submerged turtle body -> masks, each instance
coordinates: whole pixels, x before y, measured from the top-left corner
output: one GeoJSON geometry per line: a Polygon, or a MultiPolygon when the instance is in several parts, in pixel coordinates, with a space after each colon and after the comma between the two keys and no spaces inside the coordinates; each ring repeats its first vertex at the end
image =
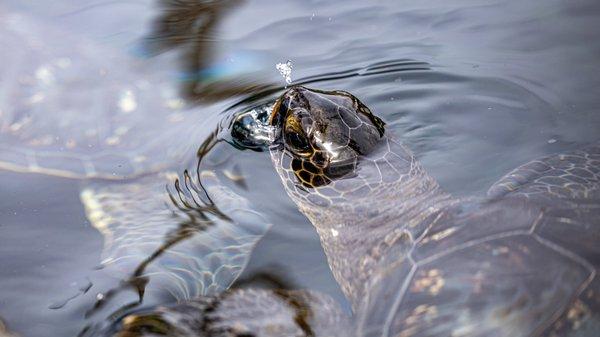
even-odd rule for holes
{"type": "MultiPolygon", "coordinates": [[[[540,159],[515,170],[491,188],[489,199],[478,201],[457,200],[442,191],[434,180],[428,176],[409,151],[388,135],[382,135],[378,145],[365,155],[357,154],[358,164],[354,174],[334,180],[327,186],[315,186],[311,189],[287,188],[287,192],[317,229],[334,274],[359,317],[357,330],[359,336],[533,336],[547,334],[567,335],[577,333],[590,336],[600,325],[600,283],[597,278],[600,259],[600,147],[596,145],[565,155],[540,159]]],[[[298,156],[286,148],[285,122],[281,126],[283,139],[271,147],[273,162],[283,181],[289,186],[291,166],[285,164],[298,156]]],[[[281,99],[280,105],[297,109],[293,96],[306,101],[300,108],[310,111],[311,106],[331,100],[306,88],[295,88],[281,99]]],[[[332,110],[359,114],[351,97],[329,105],[332,110]]],[[[311,142],[312,125],[306,125],[306,139],[311,142]]],[[[288,109],[284,114],[291,115],[294,109],[288,109]]]]}
{"type": "MultiPolygon", "coordinates": [[[[104,235],[104,246],[100,271],[91,272],[90,279],[108,278],[113,286],[122,280],[143,296],[146,290],[159,290],[161,294],[168,292],[180,300],[219,293],[234,281],[247,261],[252,247],[269,227],[268,221],[254,211],[251,204],[233,188],[226,187],[214,171],[196,172],[198,146],[210,131],[197,122],[210,124],[212,112],[180,95],[177,81],[172,80],[172,56],[165,55],[151,59],[145,59],[62,27],[57,23],[1,4],[0,9],[0,44],[6,47],[1,50],[0,79],[0,168],[18,172],[45,174],[80,180],[82,187],[80,197],[91,224],[104,235]],[[217,209],[215,201],[225,203],[217,209]],[[212,199],[206,199],[204,193],[210,193],[212,199]]],[[[219,19],[216,12],[208,11],[212,18],[205,28],[210,31],[219,19]]],[[[114,289],[99,297],[103,303],[118,291],[114,289]]],[[[199,29],[198,35],[209,33],[199,29]]],[[[206,5],[219,7],[218,2],[206,5]]],[[[162,39],[150,39],[157,44],[162,39]]],[[[105,283],[95,282],[98,287],[105,283]]]]}
{"type": "MultiPolygon", "coordinates": [[[[210,309],[196,305],[194,309],[161,309],[160,322],[190,329],[183,336],[479,336],[596,336],[600,325],[600,249],[600,145],[592,145],[580,151],[539,159],[516,169],[490,188],[488,197],[481,200],[461,200],[444,193],[409,151],[383,130],[383,122],[364,110],[358,99],[347,93],[317,91],[293,86],[276,103],[271,122],[279,130],[270,149],[273,163],[289,195],[316,228],[334,275],[353,306],[354,322],[330,318],[344,316],[325,295],[302,296],[302,301],[283,300],[289,311],[262,306],[278,292],[254,289],[252,296],[244,296],[245,290],[235,290],[215,298],[200,298],[189,304],[211,301],[210,309]],[[229,309],[230,298],[236,298],[234,312],[229,309]],[[307,331],[307,325],[320,328],[307,331]],[[216,321],[220,328],[213,329],[216,321]]],[[[140,314],[133,320],[142,327],[149,316],[140,314]]],[[[151,335],[148,330],[138,329],[130,336],[151,335]]],[[[131,328],[125,319],[124,329],[131,328]]]]}

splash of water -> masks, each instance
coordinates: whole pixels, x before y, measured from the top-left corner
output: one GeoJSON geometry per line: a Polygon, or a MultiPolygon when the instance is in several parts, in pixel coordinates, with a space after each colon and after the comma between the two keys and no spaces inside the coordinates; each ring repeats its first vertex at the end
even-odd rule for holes
{"type": "Polygon", "coordinates": [[[276,64],[276,68],[282,76],[284,79],[287,85],[291,84],[292,82],[291,74],[292,70],[292,64],[291,60],[288,60],[284,63],[278,63],[276,64]]]}
{"type": "Polygon", "coordinates": [[[266,104],[252,109],[236,116],[231,131],[231,135],[235,143],[241,147],[261,151],[265,150],[275,139],[278,128],[268,124],[272,112],[273,104],[266,104]]]}

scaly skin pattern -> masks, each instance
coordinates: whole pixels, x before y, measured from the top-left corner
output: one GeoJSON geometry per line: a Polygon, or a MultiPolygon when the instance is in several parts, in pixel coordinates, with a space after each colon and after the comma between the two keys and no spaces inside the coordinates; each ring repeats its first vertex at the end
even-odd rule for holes
{"type": "MultiPolygon", "coordinates": [[[[282,136],[271,147],[271,157],[289,195],[317,229],[334,275],[351,302],[358,319],[357,334],[362,336],[594,336],[600,325],[600,283],[596,277],[600,262],[600,185],[598,177],[600,146],[593,146],[568,154],[544,158],[517,169],[491,188],[489,200],[476,201],[456,200],[441,191],[433,179],[426,174],[410,152],[389,135],[382,135],[377,144],[366,153],[358,153],[354,172],[333,179],[325,185],[306,186],[298,177],[295,161],[303,159],[285,137],[287,119],[279,117],[282,136]]],[[[357,106],[350,98],[334,101],[328,96],[337,94],[292,87],[281,99],[279,114],[291,114],[304,108],[310,116],[315,107],[339,112],[340,120],[357,106]],[[281,112],[281,106],[288,106],[288,111],[281,112]]],[[[319,139],[313,134],[321,122],[318,113],[304,123],[304,136],[318,150],[319,139]]],[[[361,135],[352,134],[353,140],[360,142],[361,135]]]]}
{"type": "Polygon", "coordinates": [[[368,174],[333,181],[328,185],[314,188],[309,190],[293,184],[294,175],[288,156],[282,151],[272,150],[272,159],[277,172],[286,182],[288,194],[314,225],[320,237],[322,245],[327,255],[329,264],[342,290],[356,308],[365,294],[365,284],[381,263],[386,263],[385,258],[390,250],[399,251],[406,250],[416,238],[419,238],[440,213],[440,208],[453,202],[449,196],[441,191],[437,184],[422,168],[404,147],[387,137],[369,159],[363,159],[359,165],[360,172],[368,174]],[[398,155],[407,155],[406,159],[398,155]],[[407,173],[400,173],[403,168],[407,173]]]}
{"type": "Polygon", "coordinates": [[[171,317],[171,325],[180,330],[167,330],[151,316],[147,323],[126,316],[123,331],[134,332],[119,336],[158,336],[148,332],[155,325],[171,336],[383,336],[387,337],[482,336],[596,336],[600,328],[600,192],[600,144],[570,153],[539,159],[515,169],[490,188],[488,198],[480,200],[458,200],[446,194],[419,164],[411,152],[383,130],[383,122],[375,117],[351,94],[340,92],[324,92],[294,86],[277,101],[271,123],[280,130],[270,150],[272,160],[288,194],[317,230],[335,278],[353,306],[354,318],[350,321],[327,296],[313,292],[260,290],[232,290],[222,295],[201,298],[167,309],[159,309],[160,317],[171,317]]]}

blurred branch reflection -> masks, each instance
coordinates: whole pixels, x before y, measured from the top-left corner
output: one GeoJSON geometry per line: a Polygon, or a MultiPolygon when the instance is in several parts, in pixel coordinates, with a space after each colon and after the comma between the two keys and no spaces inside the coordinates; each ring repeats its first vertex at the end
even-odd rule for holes
{"type": "Polygon", "coordinates": [[[219,41],[217,37],[217,29],[226,14],[242,4],[245,0],[160,0],[159,5],[159,16],[153,21],[151,33],[144,39],[144,51],[150,55],[154,55],[175,49],[180,50],[183,79],[182,77],[181,93],[183,98],[196,103],[207,103],[274,87],[272,84],[260,83],[258,78],[242,74],[229,74],[230,69],[226,69],[223,60],[218,60],[217,52],[219,41]]]}

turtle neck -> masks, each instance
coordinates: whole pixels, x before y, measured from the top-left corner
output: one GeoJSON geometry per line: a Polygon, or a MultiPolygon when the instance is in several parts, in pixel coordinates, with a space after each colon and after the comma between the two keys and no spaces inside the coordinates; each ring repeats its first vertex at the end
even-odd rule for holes
{"type": "MultiPolygon", "coordinates": [[[[342,290],[351,303],[354,310],[358,308],[372,278],[406,256],[416,240],[436,221],[442,209],[455,201],[441,190],[435,180],[427,174],[409,151],[401,145],[389,139],[380,149],[361,162],[355,176],[333,182],[329,189],[345,190],[341,197],[331,198],[330,202],[323,202],[315,191],[304,192],[287,188],[286,190],[301,212],[307,216],[317,230],[331,269],[342,290]],[[391,158],[385,153],[393,153],[395,157],[391,158]]],[[[274,154],[273,159],[281,178],[285,176],[274,154]]]]}

